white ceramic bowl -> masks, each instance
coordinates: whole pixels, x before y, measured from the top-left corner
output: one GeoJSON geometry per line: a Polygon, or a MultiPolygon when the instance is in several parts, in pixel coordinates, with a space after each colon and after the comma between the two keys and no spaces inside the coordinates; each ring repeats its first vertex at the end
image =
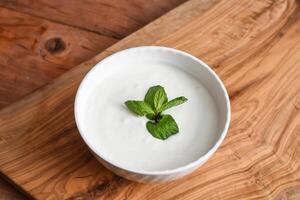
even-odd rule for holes
{"type": "Polygon", "coordinates": [[[107,168],[119,175],[128,179],[140,182],[158,182],[174,180],[192,172],[204,163],[217,149],[225,138],[230,122],[230,101],[226,90],[223,84],[215,72],[202,61],[195,57],[187,53],[172,48],[153,46],[146,46],[127,49],[116,53],[104,59],[93,67],[83,80],[77,92],[74,111],[76,123],[81,136],[96,158],[107,168]],[[198,159],[183,166],[167,170],[156,171],[138,170],[127,169],[120,166],[117,162],[113,162],[107,157],[103,156],[102,152],[94,148],[91,144],[90,133],[86,131],[83,127],[84,120],[82,120],[84,107],[84,102],[87,97],[87,91],[90,89],[97,77],[103,76],[108,70],[112,70],[117,63],[133,62],[137,57],[139,60],[146,59],[144,60],[155,59],[155,61],[167,62],[173,62],[175,67],[179,67],[196,77],[206,88],[214,99],[218,112],[218,136],[211,148],[202,156],[198,158],[198,159]]]}

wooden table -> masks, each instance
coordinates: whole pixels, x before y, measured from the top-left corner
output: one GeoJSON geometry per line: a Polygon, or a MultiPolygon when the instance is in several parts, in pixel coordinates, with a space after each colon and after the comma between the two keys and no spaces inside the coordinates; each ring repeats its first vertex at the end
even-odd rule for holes
{"type": "MultiPolygon", "coordinates": [[[[161,1],[153,0],[149,1],[145,0],[129,0],[125,3],[121,0],[101,0],[75,1],[70,4],[68,0],[57,0],[49,1],[38,0],[33,2],[20,0],[14,1],[5,0],[0,2],[0,81],[0,109],[7,106],[38,89],[68,70],[86,60],[91,58],[111,45],[158,17],[186,1],[187,0],[167,0],[161,1]]],[[[4,179],[0,179],[0,199],[25,199],[26,197],[22,195],[4,179]]]]}
{"type": "MultiPolygon", "coordinates": [[[[59,73],[63,73],[63,62],[68,66],[73,66],[78,57],[83,54],[75,51],[87,52],[100,46],[107,40],[107,47],[119,39],[120,34],[130,34],[124,30],[123,21],[113,27],[106,20],[115,21],[114,16],[101,22],[107,26],[100,28],[93,21],[82,17],[74,22],[68,18],[78,16],[78,11],[85,10],[82,6],[77,10],[72,4],[57,8],[58,3],[45,1],[36,5],[26,6],[27,1],[15,0],[13,4],[3,0],[0,4],[8,8],[4,13],[15,9],[22,12],[30,12],[44,20],[44,15],[55,16],[51,18],[53,30],[49,32],[40,26],[34,30],[41,39],[15,46],[32,51],[27,54],[31,64],[39,61],[33,57],[38,51],[42,58],[40,64],[42,73],[36,75],[36,81],[30,76],[36,67],[27,72],[11,56],[15,56],[16,50],[1,59],[10,64],[12,68],[21,67],[20,76],[26,74],[29,78],[23,78],[16,87],[23,86],[27,88],[48,83],[42,81],[47,73],[49,84],[37,90],[30,95],[21,99],[21,94],[15,94],[14,98],[4,98],[3,102],[18,101],[0,110],[0,168],[2,172],[32,196],[39,199],[200,199],[300,199],[300,17],[299,3],[293,0],[258,0],[248,1],[232,0],[208,1],[190,0],[162,17],[83,63],[56,79],[51,81],[59,73]],[[213,68],[223,80],[229,92],[232,105],[232,122],[228,135],[221,147],[207,163],[194,173],[183,179],[169,183],[144,185],[125,180],[113,174],[101,166],[90,154],[78,135],[73,117],[73,100],[77,87],[85,73],[98,61],[118,50],[139,45],[162,45],[181,49],[201,58],[213,68]],[[65,40],[61,37],[69,33],[73,35],[65,40]],[[89,38],[81,43],[82,35],[89,38]],[[57,64],[52,73],[50,65],[57,64]],[[58,29],[60,37],[52,31],[58,29]],[[101,38],[93,38],[100,33],[101,38]],[[63,26],[56,24],[63,21],[63,26]],[[25,85],[26,79],[31,83],[25,85]],[[87,20],[93,25],[87,25],[87,20]]],[[[32,36],[27,29],[33,30],[30,23],[38,23],[30,18],[22,29],[25,35],[32,36]]],[[[9,70],[4,70],[6,81],[20,80],[9,70]]],[[[20,32],[2,31],[4,38],[15,38],[20,32]]],[[[89,13],[95,8],[88,3],[86,9],[89,13]]],[[[140,14],[135,20],[140,20],[145,14],[142,8],[140,14]]],[[[107,0],[105,10],[114,7],[107,0]]],[[[21,23],[23,18],[19,18],[12,23],[21,23]]],[[[121,13],[128,10],[120,5],[121,13]]],[[[141,8],[134,1],[133,8],[141,8]]],[[[11,40],[7,45],[15,45],[11,40]]],[[[16,56],[21,60],[23,56],[16,56]]]]}

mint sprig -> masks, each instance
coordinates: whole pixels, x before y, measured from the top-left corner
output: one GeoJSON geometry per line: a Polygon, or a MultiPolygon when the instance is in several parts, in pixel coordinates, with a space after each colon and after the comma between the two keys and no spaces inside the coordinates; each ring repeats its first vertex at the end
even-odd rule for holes
{"type": "Polygon", "coordinates": [[[150,121],[147,122],[146,127],[153,137],[164,140],[175,134],[179,132],[178,126],[175,120],[170,114],[165,115],[161,113],[168,109],[178,105],[182,104],[188,100],[188,99],[182,96],[176,98],[169,101],[166,92],[162,86],[159,85],[157,86],[150,87],[145,96],[144,101],[130,100],[126,101],[125,104],[129,110],[136,114],[140,116],[146,116],[150,121]]]}

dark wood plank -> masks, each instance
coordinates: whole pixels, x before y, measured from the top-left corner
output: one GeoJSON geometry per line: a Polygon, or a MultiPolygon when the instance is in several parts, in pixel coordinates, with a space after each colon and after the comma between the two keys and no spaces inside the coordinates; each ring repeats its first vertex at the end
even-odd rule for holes
{"type": "Polygon", "coordinates": [[[4,179],[2,178],[0,178],[0,200],[27,200],[30,198],[27,198],[24,194],[17,190],[16,189],[16,188],[4,179]]]}
{"type": "Polygon", "coordinates": [[[57,79],[50,84],[20,101],[0,111],[0,169],[35,197],[42,199],[58,199],[62,198],[81,199],[97,198],[102,199],[161,199],[273,199],[292,188],[300,187],[300,139],[299,135],[300,79],[299,61],[300,47],[299,29],[300,25],[299,6],[294,0],[280,0],[276,1],[260,0],[251,1],[229,0],[221,1],[204,13],[198,0],[192,0],[109,48],[94,58],[83,63],[57,79]],[[207,163],[193,174],[181,180],[163,184],[140,184],[131,182],[114,175],[98,163],[88,151],[79,136],[74,122],[73,111],[74,95],[83,76],[95,63],[114,52],[133,46],[151,44],[175,47],[191,53],[205,61],[212,66],[224,81],[230,94],[232,103],[232,121],[229,133],[220,149],[207,163]]]}
{"type": "Polygon", "coordinates": [[[125,4],[118,1],[78,1],[71,3],[64,1],[0,1],[0,5],[23,12],[29,13],[30,15],[24,14],[0,7],[0,79],[3,80],[0,86],[0,108],[13,102],[28,94],[38,88],[48,83],[54,78],[82,62],[94,56],[117,41],[179,4],[186,0],[146,1],[140,1],[130,0],[125,4]],[[51,21],[45,19],[47,15],[51,21]],[[52,18],[49,16],[57,16],[58,18],[52,18]],[[40,16],[35,17],[31,15],[40,16]]]}
{"type": "Polygon", "coordinates": [[[88,59],[117,41],[117,40],[111,37],[104,36],[90,32],[55,23],[39,18],[24,14],[0,7],[0,78],[1,82],[0,87],[0,108],[1,108],[19,99],[23,96],[44,85],[64,72],[87,59],[88,59]]]}
{"type": "Polygon", "coordinates": [[[186,1],[187,0],[106,0],[89,0],[79,1],[59,0],[37,0],[33,1],[29,0],[1,0],[0,5],[20,11],[62,23],[82,28],[99,33],[103,35],[120,39],[135,31],[146,24],[175,7],[186,1]]]}

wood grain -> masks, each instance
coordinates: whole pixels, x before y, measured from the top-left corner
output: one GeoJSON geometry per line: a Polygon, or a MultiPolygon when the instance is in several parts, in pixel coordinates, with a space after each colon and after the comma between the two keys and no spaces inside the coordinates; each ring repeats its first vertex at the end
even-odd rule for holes
{"type": "MultiPolygon", "coordinates": [[[[165,26],[170,22],[168,20],[164,20],[164,18],[160,19],[159,22],[160,24],[164,25],[165,29],[164,30],[158,27],[155,32],[157,32],[161,31],[159,34],[162,36],[167,35],[166,28],[170,31],[180,28],[180,27],[188,22],[194,15],[198,16],[208,9],[214,5],[214,1],[198,1],[192,5],[188,5],[180,9],[182,13],[187,13],[193,6],[197,6],[198,8],[195,12],[190,12],[186,15],[179,20],[177,15],[171,13],[171,18],[173,22],[174,20],[174,26],[169,27],[165,26]],[[161,32],[163,31],[166,33],[161,32]]],[[[75,189],[73,186],[71,192],[81,191],[84,189],[88,188],[88,185],[86,185],[86,179],[83,179],[82,183],[75,178],[75,183],[71,184],[76,186],[75,187],[75,189]],[[80,187],[75,185],[79,184],[83,185],[80,187]],[[76,187],[78,187],[77,191],[76,189],[75,191],[76,187]]],[[[84,195],[88,196],[101,195],[100,186],[98,187],[97,185],[102,185],[98,182],[96,183],[98,184],[93,186],[95,187],[91,189],[86,193],[88,194],[83,194],[84,195]]],[[[107,183],[109,182],[105,181],[102,186],[103,189],[107,188],[107,183]]],[[[84,148],[83,151],[86,155],[87,153],[85,147],[80,146],[80,148],[84,148]]],[[[98,166],[97,162],[93,161],[93,165],[98,166]]],[[[149,37],[147,41],[149,42],[152,40],[149,40],[153,37],[149,37]]],[[[51,134],[48,136],[56,136],[52,134],[51,134]]],[[[53,193],[55,194],[50,194],[54,196],[57,194],[53,193]]],[[[10,134],[6,134],[7,137],[10,134]]],[[[24,140],[21,137],[20,140],[24,140]]],[[[80,153],[82,151],[79,149],[80,153]]],[[[63,190],[61,193],[65,192],[63,190]]],[[[88,69],[84,69],[85,71],[88,69]]],[[[82,195],[82,194],[78,194],[78,195],[82,195]]],[[[74,126],[74,124],[71,125],[74,126]]],[[[148,38],[143,38],[146,39],[148,38]]],[[[2,139],[4,138],[3,136],[2,139]]],[[[58,194],[61,195],[63,194],[58,194]]]]}
{"type": "MultiPolygon", "coordinates": [[[[42,17],[32,16],[36,14],[27,11],[28,14],[24,14],[0,7],[0,78],[1,82],[0,87],[0,109],[8,105],[49,82],[72,67],[77,65],[83,61],[89,59],[120,39],[113,35],[104,36],[91,30],[71,24],[71,26],[60,23],[52,22],[56,21],[48,18],[53,14],[43,11],[42,17]]],[[[128,32],[142,26],[185,0],[166,0],[162,1],[151,1],[151,9],[141,9],[143,1],[136,2],[126,7],[126,12],[119,12],[122,6],[118,1],[111,1],[109,2],[113,10],[107,9],[105,4],[100,3],[93,1],[89,2],[89,6],[98,9],[103,14],[113,16],[115,22],[106,20],[99,20],[98,14],[90,15],[88,11],[85,12],[80,8],[85,7],[83,1],[77,1],[76,4],[89,24],[93,21],[97,22],[96,27],[104,27],[108,22],[111,27],[122,25],[128,32]],[[122,20],[127,13],[134,13],[140,20],[138,24],[133,20],[129,23],[116,23],[122,20]]],[[[0,199],[11,199],[22,198],[17,191],[14,191],[12,186],[5,181],[0,179],[0,199]]],[[[55,4],[62,10],[70,7],[75,4],[66,4],[66,2],[59,1],[55,4]]],[[[31,11],[41,11],[45,6],[38,8],[35,6],[40,3],[37,1],[26,6],[34,10],[31,11]]],[[[66,16],[71,23],[81,19],[77,13],[66,16]]],[[[20,5],[15,2],[10,1],[11,5],[20,5]]],[[[3,5],[5,1],[0,1],[3,5]]]]}
{"type": "Polygon", "coordinates": [[[300,187],[292,187],[290,188],[285,190],[280,193],[275,199],[276,200],[299,200],[300,198],[300,187]]]}
{"type": "Polygon", "coordinates": [[[44,85],[74,66],[92,57],[117,41],[116,39],[85,31],[52,22],[20,13],[0,7],[0,78],[1,82],[0,89],[0,108],[17,100],[36,89],[44,85]]]}
{"type": "Polygon", "coordinates": [[[13,180],[38,199],[148,199],[266,199],[285,198],[292,193],[291,198],[299,196],[300,178],[300,76],[300,20],[299,5],[293,0],[267,1],[269,0],[245,1],[231,0],[221,1],[205,12],[199,8],[199,1],[192,0],[109,48],[94,58],[78,66],[30,96],[0,111],[0,169],[13,180]],[[79,83],[86,72],[97,62],[115,51],[133,46],[150,44],[174,47],[188,52],[204,60],[215,70],[225,83],[230,94],[232,106],[232,120],[230,130],[222,146],[206,164],[190,176],[174,182],[161,184],[140,184],[131,182],[121,178],[104,169],[91,155],[79,137],[74,123],[73,112],[74,96],[79,83]]]}
{"type": "Polygon", "coordinates": [[[0,200],[27,200],[28,198],[22,193],[16,190],[16,188],[12,186],[12,185],[2,178],[0,180],[0,200]]]}
{"type": "Polygon", "coordinates": [[[120,39],[137,30],[141,27],[163,14],[186,1],[187,0],[128,0],[124,2],[124,0],[94,0],[74,1],[70,2],[69,0],[53,0],[49,1],[45,0],[1,0],[0,5],[9,8],[27,13],[61,23],[77,27],[111,37],[116,39],[120,39]]]}
{"type": "Polygon", "coordinates": [[[69,0],[42,1],[44,0],[32,1],[19,1],[15,0],[4,1],[0,0],[0,9],[0,78],[1,82],[0,89],[0,109],[39,88],[73,67],[91,58],[124,37],[171,9],[175,7],[186,0],[168,0],[160,1],[130,0],[125,3],[121,0],[97,1],[93,0],[85,1],[73,1],[71,4],[69,0]]]}

